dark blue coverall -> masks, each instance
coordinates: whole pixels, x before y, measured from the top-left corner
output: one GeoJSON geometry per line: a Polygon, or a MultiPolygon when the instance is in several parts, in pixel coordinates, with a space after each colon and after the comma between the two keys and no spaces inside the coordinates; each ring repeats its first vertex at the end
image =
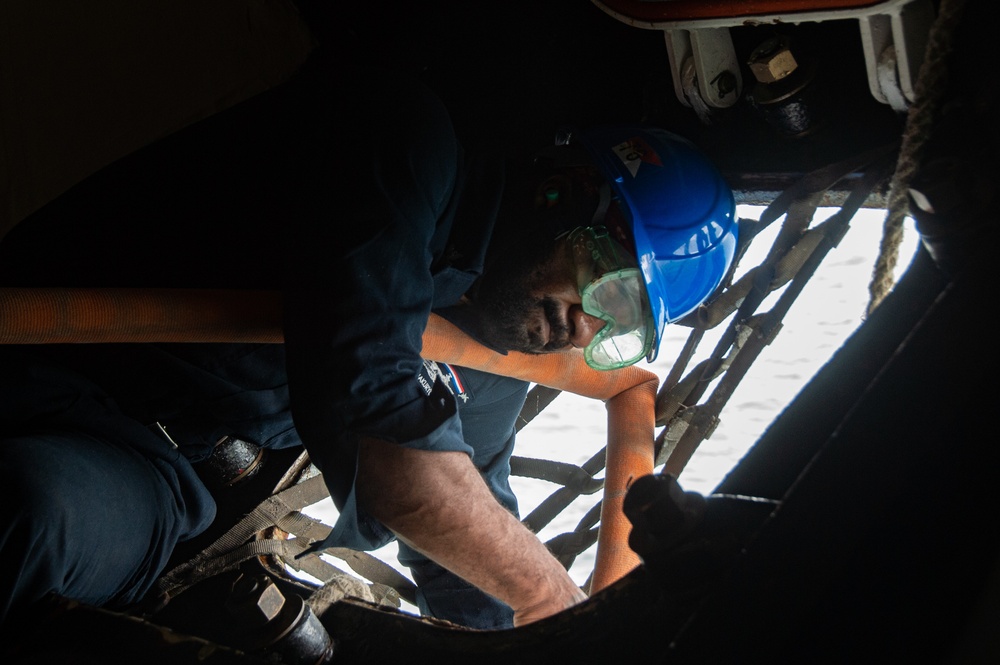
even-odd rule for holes
{"type": "MultiPolygon", "coordinates": [[[[195,344],[0,347],[0,485],[4,492],[0,525],[0,617],[52,591],[92,603],[120,605],[141,600],[177,545],[206,529],[216,513],[213,498],[191,468],[225,435],[272,447],[304,445],[323,474],[341,515],[326,544],[371,550],[393,539],[387,529],[359,511],[353,497],[359,436],[367,435],[426,450],[464,451],[470,454],[499,500],[516,514],[516,501],[507,482],[515,419],[523,403],[527,383],[455,367],[461,395],[432,375],[419,354],[422,329],[432,309],[461,323],[459,300],[481,272],[504,186],[502,161],[472,159],[461,149],[441,102],[417,82],[367,70],[316,76],[307,71],[282,86],[167,137],[95,174],[21,223],[0,244],[0,286],[79,286],[281,288],[284,306],[285,345],[195,344]],[[165,426],[179,449],[157,433],[155,423],[165,426]]],[[[402,545],[400,559],[414,571],[423,612],[474,627],[493,628],[511,626],[511,609],[402,545]]]]}

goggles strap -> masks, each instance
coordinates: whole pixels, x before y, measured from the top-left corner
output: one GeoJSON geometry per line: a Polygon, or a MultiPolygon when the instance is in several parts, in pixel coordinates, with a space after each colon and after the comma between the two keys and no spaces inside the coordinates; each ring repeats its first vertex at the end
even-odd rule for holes
{"type": "Polygon", "coordinates": [[[592,226],[602,225],[607,214],[611,201],[611,191],[608,182],[604,180],[601,184],[598,192],[599,196],[598,204],[594,213],[591,223],[592,226]]]}

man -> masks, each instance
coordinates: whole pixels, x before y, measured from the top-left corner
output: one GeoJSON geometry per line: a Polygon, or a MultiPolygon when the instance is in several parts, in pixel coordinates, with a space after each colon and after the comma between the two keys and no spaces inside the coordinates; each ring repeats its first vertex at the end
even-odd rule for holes
{"type": "Polygon", "coordinates": [[[320,76],[306,71],[287,84],[146,148],[95,175],[27,219],[0,244],[0,284],[7,286],[80,286],[280,288],[283,296],[285,345],[140,345],[1,349],[5,371],[0,386],[0,482],[13,491],[1,529],[3,613],[15,616],[50,591],[98,604],[122,605],[139,601],[160,574],[175,545],[205,530],[215,514],[214,500],[191,466],[229,436],[276,448],[304,444],[323,474],[341,514],[326,544],[373,550],[397,536],[420,589],[421,611],[483,629],[526,624],[570,607],[586,597],[539,540],[519,523],[507,480],[515,419],[528,388],[523,382],[467,370],[443,368],[420,358],[420,339],[430,311],[438,312],[495,349],[542,353],[581,350],[590,365],[606,370],[654,357],[663,326],[691,311],[720,284],[736,245],[732,197],[715,171],[684,142],[668,135],[604,130],[538,156],[530,172],[506,169],[501,161],[464,153],[441,103],[419,84],[381,72],[362,70],[320,76]],[[105,534],[124,533],[107,552],[105,534]]]}

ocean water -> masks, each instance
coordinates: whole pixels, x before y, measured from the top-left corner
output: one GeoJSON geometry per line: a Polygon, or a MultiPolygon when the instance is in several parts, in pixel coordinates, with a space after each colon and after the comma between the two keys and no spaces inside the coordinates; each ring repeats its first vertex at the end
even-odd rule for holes
{"type": "MultiPolygon", "coordinates": [[[[723,410],[720,424],[710,438],[703,442],[679,478],[684,489],[709,495],[724,477],[737,464],[772,421],[863,320],[869,299],[868,286],[879,250],[885,211],[864,209],[856,215],[846,236],[828,255],[784,319],[784,325],[773,343],[765,348],[723,410]]],[[[606,412],[601,402],[564,392],[518,434],[515,455],[582,464],[604,446],[607,433],[606,412]]],[[[599,495],[579,498],[538,534],[543,541],[572,530],[599,499],[599,495]]],[[[548,482],[515,477],[511,481],[524,516],[559,487],[548,482]]],[[[668,329],[656,361],[646,366],[664,380],[687,337],[687,328],[668,329]]],[[[777,221],[756,239],[741,263],[741,271],[759,264],[766,254],[782,220],[777,221]]],[[[908,221],[896,271],[897,278],[905,270],[917,246],[917,235],[908,221]]],[[[583,586],[594,567],[594,547],[579,556],[569,571],[574,580],[583,586]]],[[[310,509],[310,513],[332,525],[337,511],[327,502],[310,509]]],[[[381,559],[397,567],[394,544],[374,553],[381,559]]],[[[738,216],[757,219],[762,208],[740,206],[738,216]]],[[[714,346],[715,338],[710,332],[699,347],[707,354],[714,346]]],[[[815,224],[829,217],[836,209],[819,209],[815,224]]],[[[781,291],[770,296],[758,311],[767,311],[774,303],[781,291]]],[[[404,606],[404,611],[415,611],[413,607],[404,606]]],[[[713,331],[718,335],[724,325],[713,331]]]]}

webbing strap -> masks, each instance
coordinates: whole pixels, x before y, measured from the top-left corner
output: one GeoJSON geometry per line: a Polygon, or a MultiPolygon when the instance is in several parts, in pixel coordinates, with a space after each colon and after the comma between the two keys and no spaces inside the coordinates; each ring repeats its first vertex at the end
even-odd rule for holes
{"type": "Polygon", "coordinates": [[[243,562],[252,558],[262,556],[288,556],[302,546],[293,545],[294,541],[272,539],[255,540],[207,559],[199,559],[195,565],[190,565],[193,561],[179,567],[184,569],[184,574],[174,578],[162,577],[157,582],[157,589],[162,595],[175,596],[204,580],[234,568],[243,562]]]}
{"type": "Polygon", "coordinates": [[[543,480],[562,485],[580,494],[591,494],[601,489],[604,485],[603,480],[595,478],[578,465],[558,461],[514,456],[510,458],[511,466],[511,474],[515,476],[543,480]]]}
{"type": "Polygon", "coordinates": [[[568,568],[572,565],[578,555],[589,548],[597,541],[599,531],[596,527],[589,529],[563,533],[547,541],[546,545],[561,564],[568,568]]]}
{"type": "MultiPolygon", "coordinates": [[[[273,526],[282,518],[295,511],[317,502],[329,495],[321,475],[317,475],[272,496],[264,501],[213,543],[189,561],[176,567],[161,577],[156,584],[157,591],[162,594],[177,594],[195,583],[227,569],[219,566],[232,566],[230,553],[234,553],[255,534],[264,529],[273,526]]],[[[235,563],[257,555],[250,554],[235,563]]],[[[270,541],[255,541],[252,545],[257,543],[270,541]]]]}
{"type": "MultiPolygon", "coordinates": [[[[305,572],[325,583],[330,582],[336,574],[346,574],[321,559],[319,554],[327,554],[342,560],[354,571],[372,582],[374,588],[384,600],[388,599],[398,606],[398,599],[402,597],[412,603],[416,604],[416,586],[394,568],[381,560],[367,553],[344,548],[331,547],[286,561],[292,568],[305,572]]],[[[302,547],[303,552],[310,544],[324,541],[333,529],[321,521],[297,511],[293,511],[276,521],[276,526],[309,544],[302,547]]]]}
{"type": "Polygon", "coordinates": [[[416,585],[391,566],[367,553],[344,548],[327,548],[324,552],[344,561],[352,570],[375,583],[394,589],[399,596],[416,605],[416,585]]]}
{"type": "Polygon", "coordinates": [[[371,597],[364,595],[365,599],[399,606],[399,598],[416,603],[416,587],[412,582],[386,563],[368,554],[343,548],[331,548],[301,556],[310,546],[325,539],[332,529],[320,521],[301,513],[300,509],[327,497],[328,493],[322,475],[317,475],[268,498],[227,532],[192,559],[166,573],[157,581],[157,591],[162,594],[177,595],[200,581],[234,568],[245,561],[258,556],[275,556],[294,569],[309,574],[325,585],[333,584],[343,593],[345,588],[356,588],[347,582],[337,581],[339,577],[349,575],[320,558],[319,554],[326,553],[345,561],[354,571],[372,582],[371,597]],[[273,539],[248,540],[261,530],[275,526],[297,537],[291,540],[273,539]]]}
{"type": "MultiPolygon", "coordinates": [[[[557,515],[567,508],[582,493],[577,489],[566,487],[561,487],[543,501],[522,521],[528,528],[537,533],[557,515]]],[[[585,462],[582,467],[584,471],[592,476],[605,468],[606,458],[606,447],[602,449],[585,462]]]]}
{"type": "Polygon", "coordinates": [[[289,550],[290,556],[282,556],[282,561],[294,570],[305,573],[320,581],[324,588],[315,590],[308,600],[315,610],[320,603],[329,603],[346,595],[400,608],[400,597],[416,605],[415,585],[404,577],[387,564],[366,553],[358,553],[358,559],[364,562],[354,570],[372,582],[370,586],[326,561],[321,558],[317,552],[310,553],[303,556],[298,556],[309,545],[305,544],[296,548],[294,554],[289,550]],[[393,573],[400,579],[394,578],[393,573]]]}
{"type": "Polygon", "coordinates": [[[332,530],[329,526],[298,511],[294,511],[286,515],[276,521],[276,525],[282,530],[313,542],[319,542],[324,540],[332,530]]]}
{"type": "Polygon", "coordinates": [[[562,391],[542,385],[535,385],[528,393],[527,397],[516,422],[516,430],[519,431],[528,424],[550,404],[562,391]]]}

